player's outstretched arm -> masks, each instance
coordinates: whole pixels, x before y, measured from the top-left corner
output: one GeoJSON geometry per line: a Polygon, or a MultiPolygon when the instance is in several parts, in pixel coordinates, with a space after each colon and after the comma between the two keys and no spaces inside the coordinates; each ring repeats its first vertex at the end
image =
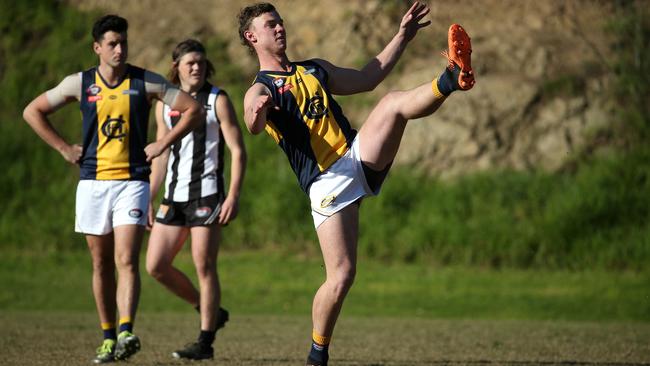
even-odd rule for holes
{"type": "Polygon", "coordinates": [[[268,108],[272,108],[279,109],[274,103],[270,93],[264,85],[260,83],[256,83],[248,89],[244,99],[244,118],[246,126],[250,133],[254,134],[258,134],[264,130],[266,125],[268,108]]]}
{"type": "Polygon", "coordinates": [[[360,70],[338,67],[324,60],[320,59],[314,60],[320,64],[328,71],[329,79],[328,85],[332,93],[338,95],[347,95],[374,90],[377,85],[383,81],[393,68],[401,56],[408,43],[412,40],[420,29],[431,24],[431,21],[420,22],[431,11],[426,4],[416,1],[404,15],[401,21],[400,26],[396,34],[381,52],[371,60],[360,70]]]}
{"type": "Polygon", "coordinates": [[[65,105],[74,101],[78,100],[79,96],[74,94],[73,90],[77,91],[81,89],[80,80],[77,75],[71,75],[63,80],[58,86],[38,96],[26,106],[23,112],[23,118],[44,142],[56,150],[63,156],[66,161],[74,164],[78,163],[82,153],[82,146],[78,144],[68,144],[51,124],[47,116],[65,105]],[[79,82],[78,89],[74,83],[79,82]]]}

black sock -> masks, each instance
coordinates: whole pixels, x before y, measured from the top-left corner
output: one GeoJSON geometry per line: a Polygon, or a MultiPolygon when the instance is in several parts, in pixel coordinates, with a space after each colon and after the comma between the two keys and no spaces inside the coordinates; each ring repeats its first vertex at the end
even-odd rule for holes
{"type": "Polygon", "coordinates": [[[454,91],[459,89],[458,80],[460,69],[457,65],[454,64],[453,71],[446,67],[444,71],[439,77],[437,83],[438,89],[443,95],[448,96],[454,91]]]}
{"type": "Polygon", "coordinates": [[[116,329],[114,326],[111,328],[103,329],[103,335],[104,339],[109,339],[116,340],[117,338],[117,334],[116,329]]]}
{"type": "Polygon", "coordinates": [[[200,334],[198,338],[198,343],[206,347],[210,347],[214,341],[216,336],[216,331],[211,331],[201,330],[200,334]]]}
{"type": "Polygon", "coordinates": [[[131,322],[124,322],[119,325],[119,332],[127,331],[131,333],[132,333],[133,329],[133,323],[131,322]]]}
{"type": "Polygon", "coordinates": [[[308,358],[309,361],[317,365],[323,366],[327,366],[327,364],[329,357],[328,351],[329,345],[321,345],[313,341],[312,342],[310,352],[308,358]]]}

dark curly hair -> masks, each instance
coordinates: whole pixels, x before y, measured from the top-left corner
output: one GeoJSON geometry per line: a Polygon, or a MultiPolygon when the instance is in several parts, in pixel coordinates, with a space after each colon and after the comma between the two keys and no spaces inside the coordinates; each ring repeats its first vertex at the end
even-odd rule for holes
{"type": "Polygon", "coordinates": [[[256,3],[258,4],[251,5],[241,9],[238,15],[239,30],[239,34],[241,43],[249,48],[249,50],[254,51],[253,47],[251,45],[244,36],[244,32],[250,28],[251,23],[253,19],[263,14],[276,11],[276,8],[272,4],[268,3],[256,3]]]}
{"type": "Polygon", "coordinates": [[[118,33],[126,33],[128,29],[128,23],[126,19],[117,15],[110,14],[102,17],[97,20],[94,24],[92,30],[92,35],[95,42],[99,42],[102,40],[105,33],[111,31],[118,33]]]}

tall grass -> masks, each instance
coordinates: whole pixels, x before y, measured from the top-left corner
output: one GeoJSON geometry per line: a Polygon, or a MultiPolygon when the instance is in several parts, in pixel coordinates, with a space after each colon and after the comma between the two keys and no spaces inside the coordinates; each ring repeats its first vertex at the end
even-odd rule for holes
{"type": "MultiPolygon", "coordinates": [[[[452,182],[443,182],[415,174],[406,167],[393,169],[380,197],[365,200],[362,206],[360,248],[362,255],[389,261],[494,267],[577,269],[643,269],[650,261],[650,235],[648,211],[650,204],[650,149],[642,146],[649,129],[647,103],[642,103],[648,95],[648,25],[629,8],[622,7],[618,23],[611,26],[621,34],[622,49],[632,49],[634,58],[621,50],[615,70],[620,82],[612,92],[619,102],[621,113],[619,122],[628,128],[622,138],[630,142],[625,148],[607,155],[578,157],[572,164],[575,168],[556,173],[500,171],[462,177],[452,182]]],[[[0,247],[32,251],[84,249],[83,238],[73,232],[74,200],[77,170],[41,141],[22,120],[21,111],[28,101],[69,74],[86,68],[96,63],[88,33],[97,14],[80,13],[58,2],[40,1],[26,3],[0,0],[4,13],[0,20],[0,81],[3,87],[0,103],[0,164],[6,174],[0,175],[0,192],[4,198],[0,219],[0,247]]],[[[228,250],[263,249],[289,253],[302,252],[317,255],[318,248],[306,197],[299,188],[283,154],[267,136],[251,136],[245,132],[249,163],[241,201],[239,218],[225,229],[223,246],[228,250]]],[[[223,51],[228,41],[208,36],[205,40],[212,60],[218,63],[216,83],[226,87],[241,117],[242,96],[250,80],[223,51]]],[[[51,120],[70,141],[80,140],[80,118],[76,105],[56,112],[51,120]]]]}
{"type": "Polygon", "coordinates": [[[424,261],[442,264],[460,264],[499,267],[503,266],[578,269],[582,268],[643,269],[650,261],[650,229],[648,225],[650,201],[650,150],[639,150],[629,154],[586,161],[572,174],[525,173],[513,172],[490,173],[465,177],[452,183],[439,182],[401,172],[392,176],[379,197],[363,204],[361,249],[366,254],[387,259],[411,261],[424,261]]]}
{"type": "Polygon", "coordinates": [[[622,126],[626,140],[631,141],[636,145],[641,145],[647,142],[650,135],[650,105],[649,100],[650,88],[650,9],[646,1],[633,0],[617,1],[616,14],[608,25],[609,30],[618,35],[615,47],[612,51],[616,56],[612,71],[617,75],[617,80],[612,93],[618,105],[619,122],[622,126]]]}

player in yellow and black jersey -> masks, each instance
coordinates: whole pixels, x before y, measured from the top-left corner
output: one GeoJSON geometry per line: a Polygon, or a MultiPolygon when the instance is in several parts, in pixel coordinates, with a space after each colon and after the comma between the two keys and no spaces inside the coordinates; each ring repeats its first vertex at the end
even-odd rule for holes
{"type": "Polygon", "coordinates": [[[140,349],[140,339],[132,333],[140,289],[139,256],[147,215],[149,200],[149,162],[198,125],[203,117],[203,107],[190,96],[169,83],[161,76],[125,63],[128,53],[127,30],[129,25],[125,19],[115,15],[108,15],[99,19],[93,26],[93,49],[99,60],[99,65],[88,70],[67,76],[60,84],[35,98],[24,110],[24,119],[44,141],[59,152],[67,162],[80,165],[80,180],[77,187],[75,230],[85,235],[93,264],[93,292],[105,340],[98,349],[94,362],[101,363],[127,359],[140,349]],[[47,116],[66,104],[80,101],[83,121],[82,130],[83,144],[71,144],[64,140],[50,123],[47,116]],[[183,113],[181,119],[171,131],[159,140],[147,145],[147,124],[151,102],[155,99],[161,100],[183,113]]]}
{"type": "Polygon", "coordinates": [[[260,71],[254,81],[264,86],[270,93],[275,104],[280,107],[280,110],[271,109],[267,116],[266,130],[285,152],[302,188],[306,192],[314,179],[345,154],[356,136],[356,130],[354,130],[327,88],[327,71],[315,61],[294,62],[289,71],[260,71]]]}
{"type": "Polygon", "coordinates": [[[79,163],[81,170],[81,179],[109,180],[136,180],[149,181],[149,167],[144,150],[147,143],[147,129],[150,108],[145,83],[145,70],[127,64],[127,69],[123,79],[116,85],[109,85],[95,67],[81,73],[81,96],[80,101],[83,120],[83,153],[79,163]]]}
{"type": "Polygon", "coordinates": [[[431,21],[421,22],[430,10],[426,5],[416,1],[405,14],[394,37],[366,66],[359,70],[339,67],[323,59],[293,62],[286,56],[287,38],[283,20],[273,5],[266,3],[256,4],[242,9],[239,15],[239,32],[242,43],[255,52],[261,69],[245,96],[244,105],[245,121],[249,131],[255,135],[266,130],[285,152],[302,188],[310,197],[312,213],[326,267],[326,278],[314,297],[312,312],[313,316],[312,344],[307,360],[307,365],[327,366],[330,340],[345,297],[353,282],[356,270],[356,250],[358,234],[359,202],[363,197],[378,194],[382,183],[396,155],[408,120],[433,114],[453,91],[471,89],[475,83],[471,63],[471,45],[469,37],[461,26],[454,24],[448,30],[447,66],[439,76],[411,90],[388,93],[375,107],[356,134],[331,95],[347,95],[373,90],[390,72],[408,44],[431,21]]]}

